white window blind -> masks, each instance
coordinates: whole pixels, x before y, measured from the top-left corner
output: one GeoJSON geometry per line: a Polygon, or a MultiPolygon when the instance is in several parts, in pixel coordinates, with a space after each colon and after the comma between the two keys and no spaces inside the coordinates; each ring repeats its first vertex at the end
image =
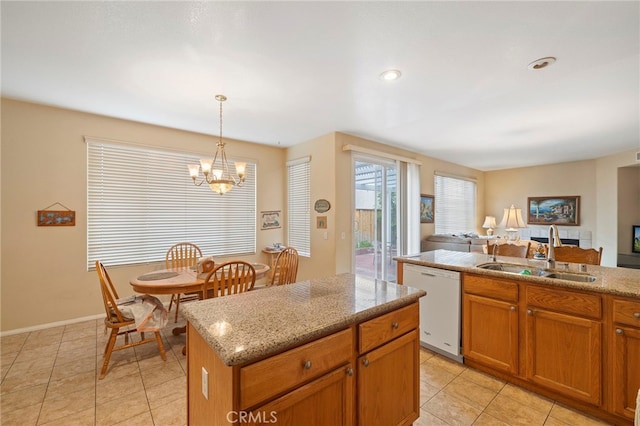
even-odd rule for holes
{"type": "Polygon", "coordinates": [[[221,196],[210,190],[206,184],[196,188],[188,173],[187,164],[199,162],[199,157],[195,154],[175,152],[87,139],[88,205],[87,265],[89,269],[94,268],[96,259],[111,266],[163,261],[168,248],[178,242],[186,241],[196,243],[202,250],[204,256],[238,255],[256,253],[256,163],[247,163],[245,184],[221,196]]]}
{"type": "Polygon", "coordinates": [[[440,234],[453,234],[475,232],[476,226],[476,200],[477,186],[475,182],[467,179],[435,174],[435,215],[434,219],[435,225],[435,233],[440,234]]]}
{"type": "Polygon", "coordinates": [[[306,157],[301,159],[287,162],[288,219],[288,245],[294,247],[298,252],[302,256],[310,257],[310,157],[306,157]]]}

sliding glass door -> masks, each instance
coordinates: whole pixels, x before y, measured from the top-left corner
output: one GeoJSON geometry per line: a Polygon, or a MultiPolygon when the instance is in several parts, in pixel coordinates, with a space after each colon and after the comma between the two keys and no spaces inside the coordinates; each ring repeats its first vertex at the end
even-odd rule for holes
{"type": "Polygon", "coordinates": [[[353,158],[355,206],[354,217],[354,249],[355,273],[372,278],[396,282],[397,267],[393,257],[397,255],[398,239],[398,168],[395,161],[355,154],[353,158]]]}

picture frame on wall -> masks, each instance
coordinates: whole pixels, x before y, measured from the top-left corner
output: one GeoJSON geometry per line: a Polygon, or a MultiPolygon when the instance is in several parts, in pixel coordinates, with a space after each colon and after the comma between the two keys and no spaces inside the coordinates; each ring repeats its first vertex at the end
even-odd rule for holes
{"type": "Polygon", "coordinates": [[[434,211],[435,213],[434,197],[433,195],[429,195],[421,194],[420,199],[420,223],[434,223],[434,211]]]}
{"type": "Polygon", "coordinates": [[[635,253],[640,253],[640,225],[633,225],[632,244],[632,252],[635,253]]]}
{"type": "Polygon", "coordinates": [[[260,211],[261,216],[260,220],[261,226],[261,230],[264,230],[281,228],[280,215],[281,211],[260,211]]]}
{"type": "Polygon", "coordinates": [[[565,226],[578,226],[580,223],[580,196],[548,196],[546,197],[528,197],[528,210],[527,223],[533,225],[549,225],[553,224],[565,226]]]}

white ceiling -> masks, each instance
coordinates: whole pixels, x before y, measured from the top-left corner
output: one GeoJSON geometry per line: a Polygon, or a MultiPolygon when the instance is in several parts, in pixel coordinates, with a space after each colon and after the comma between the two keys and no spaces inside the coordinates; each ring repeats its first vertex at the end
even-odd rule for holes
{"type": "Polygon", "coordinates": [[[224,136],[258,143],[291,146],[337,130],[482,170],[490,170],[594,158],[640,147],[640,2],[626,2],[250,2],[1,2],[2,96],[203,133],[218,134],[218,105],[213,95],[224,93],[224,136]],[[527,70],[529,62],[545,56],[557,56],[556,64],[540,71],[527,70]],[[390,67],[402,70],[402,77],[393,83],[380,80],[379,74],[390,67]]]}

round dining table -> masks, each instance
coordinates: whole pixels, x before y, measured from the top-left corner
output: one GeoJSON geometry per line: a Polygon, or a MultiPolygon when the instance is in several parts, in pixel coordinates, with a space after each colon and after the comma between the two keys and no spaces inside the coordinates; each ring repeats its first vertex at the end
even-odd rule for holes
{"type": "MultiPolygon", "coordinates": [[[[131,280],[130,284],[135,292],[145,294],[165,295],[172,294],[181,294],[200,291],[207,273],[198,274],[194,267],[176,267],[153,271],[137,277],[131,280]]],[[[260,263],[252,263],[256,273],[256,280],[263,278],[271,268],[268,265],[260,263]]]]}
{"type": "MultiPolygon", "coordinates": [[[[198,274],[195,267],[177,267],[153,271],[137,277],[131,280],[130,284],[135,292],[143,294],[166,295],[178,295],[188,293],[193,293],[201,291],[206,277],[208,273],[202,273],[198,274]]],[[[256,280],[263,278],[271,268],[268,265],[260,263],[251,263],[255,270],[256,276],[256,280]]],[[[177,335],[185,332],[186,326],[173,328],[173,334],[177,335]]]]}

